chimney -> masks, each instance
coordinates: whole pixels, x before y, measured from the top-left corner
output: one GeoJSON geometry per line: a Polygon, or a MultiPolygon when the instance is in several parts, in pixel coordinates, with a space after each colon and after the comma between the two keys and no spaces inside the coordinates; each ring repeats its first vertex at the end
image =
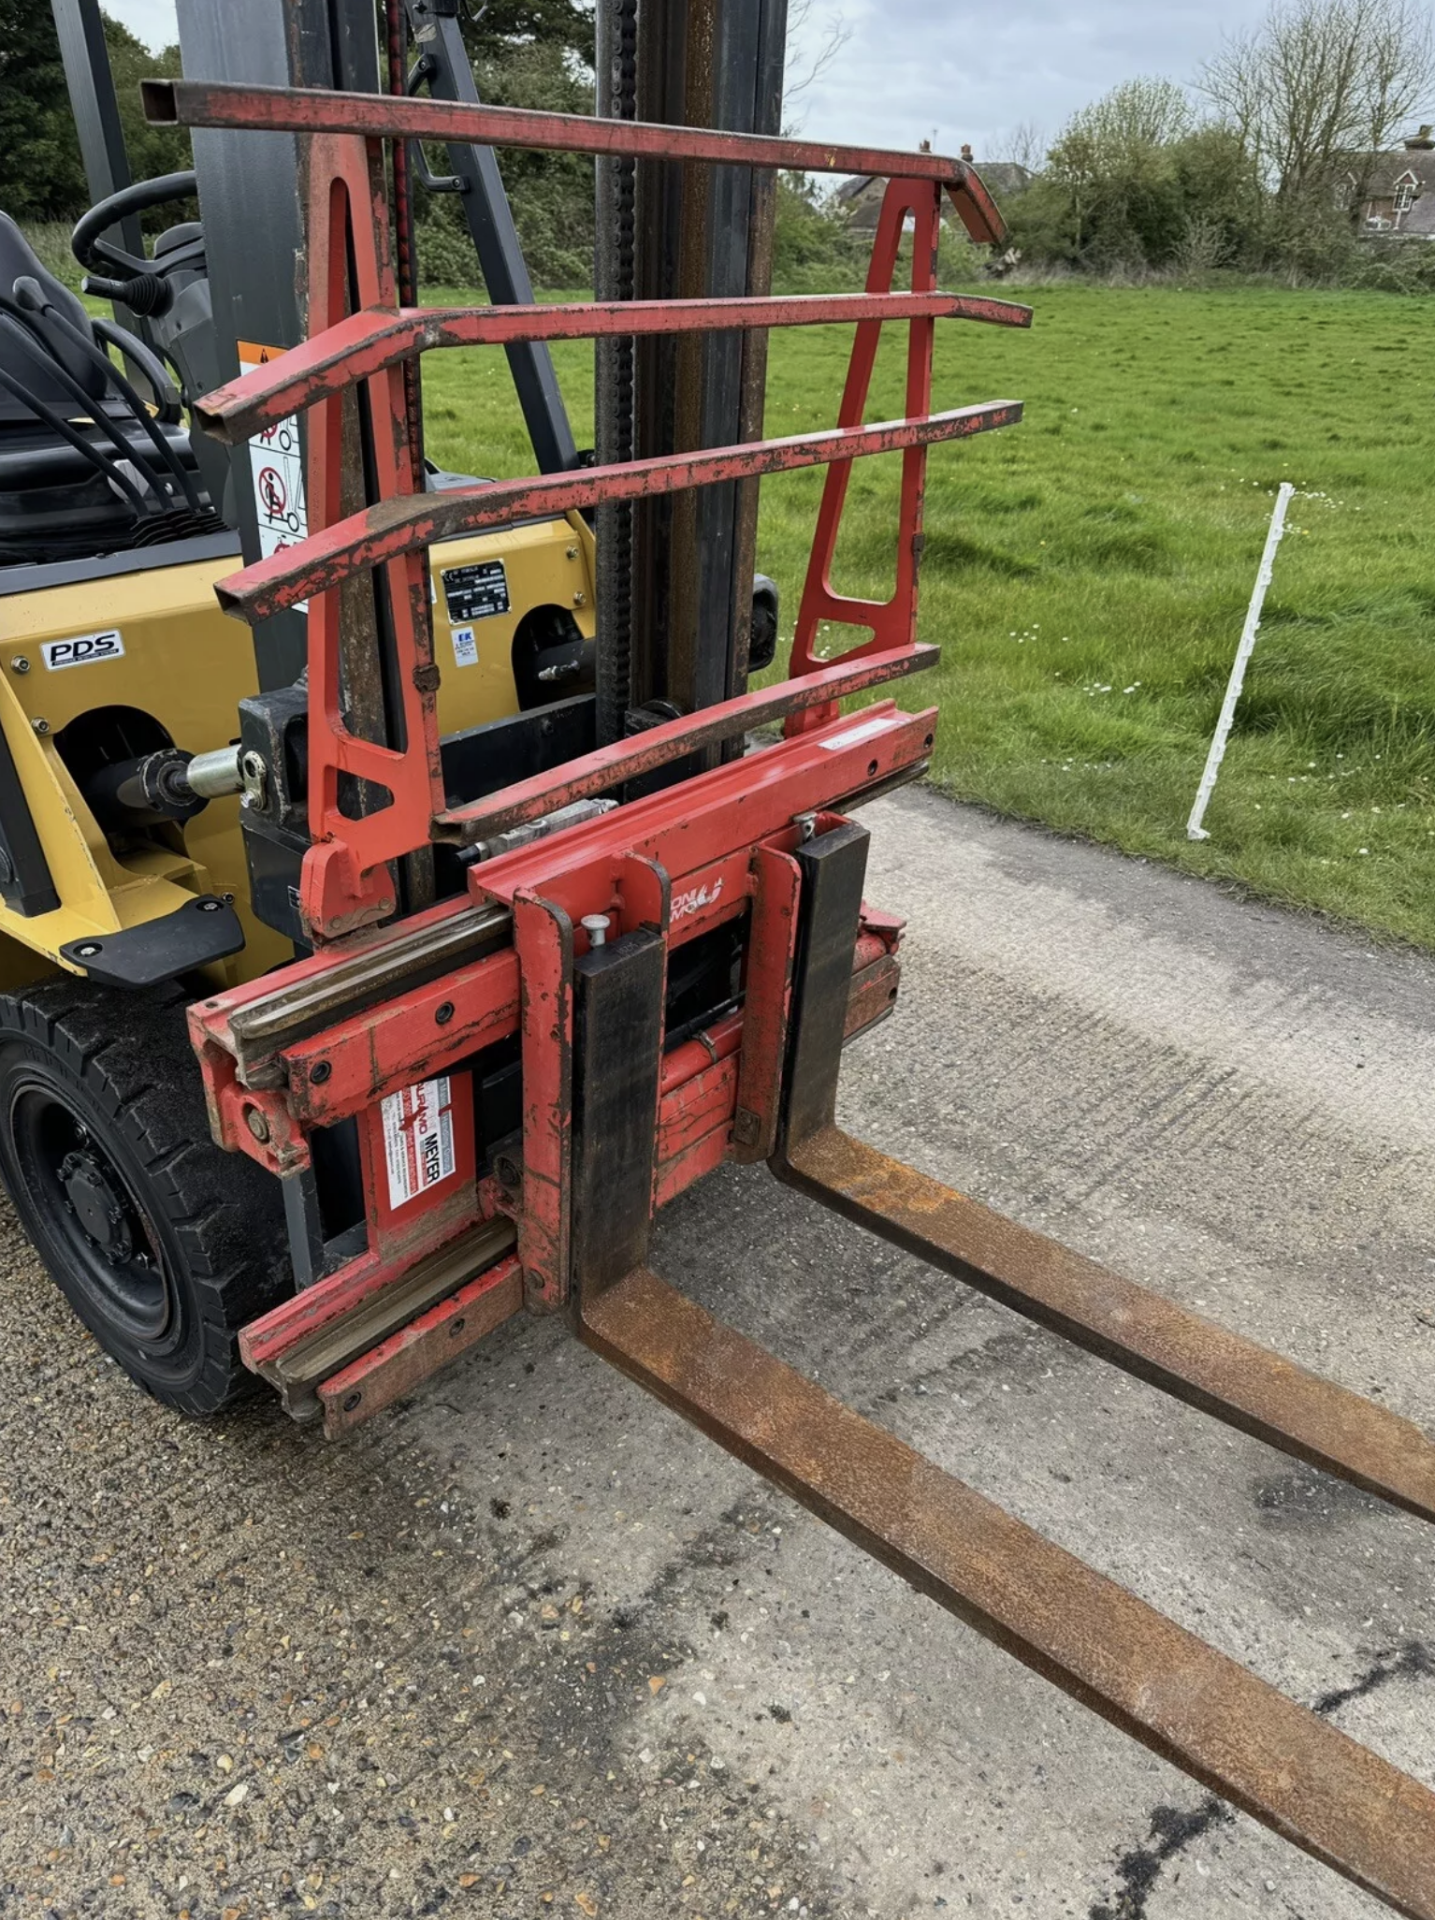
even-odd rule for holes
{"type": "Polygon", "coordinates": [[[1405,151],[1426,151],[1435,150],[1435,127],[1427,124],[1421,126],[1415,135],[1404,140],[1405,151]]]}
{"type": "Polygon", "coordinates": [[[973,162],[973,152],[970,143],[963,143],[960,150],[960,157],[963,162],[970,164],[973,162]]]}

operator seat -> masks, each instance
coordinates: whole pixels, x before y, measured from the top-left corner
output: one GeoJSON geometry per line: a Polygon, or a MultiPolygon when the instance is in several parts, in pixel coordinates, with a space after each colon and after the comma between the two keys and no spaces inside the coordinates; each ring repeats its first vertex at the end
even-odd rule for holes
{"type": "MultiPolygon", "coordinates": [[[[16,281],[27,276],[37,280],[51,304],[90,340],[94,340],[90,319],[82,300],[45,268],[12,218],[0,211],[0,293],[13,298],[16,281]]],[[[78,405],[70,389],[11,337],[0,346],[0,366],[21,375],[37,396],[69,417],[78,405]]],[[[102,401],[107,386],[102,372],[45,313],[36,313],[34,319],[53,358],[82,384],[92,399],[102,401]]],[[[0,422],[22,419],[33,426],[36,416],[7,391],[0,389],[0,422]]]]}
{"type": "MultiPolygon", "coordinates": [[[[83,302],[44,266],[14,220],[0,210],[0,296],[9,306],[0,319],[0,564],[54,561],[121,550],[195,530],[195,507],[126,396],[83,302]],[[148,478],[158,474],[164,493],[148,478]]],[[[153,422],[187,477],[197,470],[171,387],[172,404],[153,422]]],[[[146,347],[118,329],[105,330],[134,360],[169,385],[167,377],[146,347]]],[[[207,498],[200,492],[201,519],[209,519],[207,498]]]]}

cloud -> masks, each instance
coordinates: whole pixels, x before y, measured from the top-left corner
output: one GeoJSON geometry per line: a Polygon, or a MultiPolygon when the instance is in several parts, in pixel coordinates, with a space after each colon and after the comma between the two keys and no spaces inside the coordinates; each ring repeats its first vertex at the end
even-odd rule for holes
{"type": "MultiPolygon", "coordinates": [[[[850,37],[812,85],[792,102],[791,116],[809,138],[909,147],[928,137],[939,150],[952,151],[968,140],[979,157],[1002,158],[1002,140],[1020,125],[1034,125],[1050,139],[1072,113],[1122,81],[1144,73],[1189,82],[1225,32],[1251,27],[1266,13],[1265,0],[1089,0],[1078,8],[1048,0],[1010,0],[1002,7],[951,4],[951,0],[816,0],[804,33],[807,48],[819,46],[834,17],[843,16],[850,37]]],[[[792,66],[802,72],[805,49],[797,48],[792,66]]]]}
{"type": "MultiPolygon", "coordinates": [[[[789,116],[808,138],[904,147],[930,137],[938,150],[953,151],[968,140],[979,157],[1002,158],[1002,141],[1023,124],[1053,137],[1069,115],[1126,78],[1154,73],[1187,83],[1227,31],[1250,27],[1265,14],[1265,0],[1088,0],[1076,8],[1056,0],[1008,0],[1000,7],[935,0],[814,0],[791,69],[800,74],[837,17],[843,18],[850,35],[830,64],[790,105],[789,116]]],[[[173,0],[108,0],[108,8],[152,48],[177,39],[173,0]]]]}
{"type": "Polygon", "coordinates": [[[106,0],[105,11],[119,20],[147,46],[156,51],[178,41],[178,29],[174,0],[106,0]]]}

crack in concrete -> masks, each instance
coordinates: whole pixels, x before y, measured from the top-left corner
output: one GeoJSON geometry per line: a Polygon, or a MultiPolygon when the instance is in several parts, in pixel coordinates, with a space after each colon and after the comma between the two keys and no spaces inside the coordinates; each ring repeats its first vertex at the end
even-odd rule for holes
{"type": "MultiPolygon", "coordinates": [[[[1218,1826],[1232,1824],[1235,1815],[1229,1804],[1210,1794],[1194,1810],[1158,1805],[1149,1816],[1149,1842],[1122,1854],[1116,1864],[1117,1887],[1110,1899],[1099,1899],[1088,1909],[1088,1920],[1146,1920],[1149,1899],[1167,1866],[1195,1841],[1218,1826]]],[[[1313,1703],[1312,1711],[1325,1717],[1355,1700],[1365,1698],[1396,1679],[1435,1679],[1435,1653],[1421,1641],[1411,1641],[1376,1654],[1360,1677],[1348,1686],[1326,1692],[1313,1703]]]]}
{"type": "Polygon", "coordinates": [[[1233,1823],[1233,1810],[1215,1795],[1208,1795],[1196,1809],[1181,1809],[1161,1804],[1149,1814],[1149,1842],[1122,1855],[1115,1866],[1119,1884],[1111,1903],[1100,1899],[1089,1908],[1089,1920],[1144,1920],[1150,1896],[1168,1863],[1196,1840],[1217,1826],[1233,1823]]]}
{"type": "Polygon", "coordinates": [[[1313,1703],[1313,1711],[1322,1715],[1331,1715],[1350,1702],[1367,1696],[1392,1680],[1435,1678],[1435,1653],[1421,1641],[1411,1641],[1376,1655],[1363,1675],[1350,1686],[1324,1693],[1313,1703]]]}

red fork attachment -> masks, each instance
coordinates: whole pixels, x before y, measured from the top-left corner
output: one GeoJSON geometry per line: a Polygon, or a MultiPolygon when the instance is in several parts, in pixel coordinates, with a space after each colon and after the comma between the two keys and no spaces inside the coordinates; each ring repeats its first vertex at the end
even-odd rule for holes
{"type": "Polygon", "coordinates": [[[930,415],[932,328],[939,317],[1025,323],[1023,311],[936,294],[934,276],[939,196],[947,191],[978,238],[1001,232],[978,179],[958,162],[497,108],[186,83],[149,83],[150,105],[187,124],[290,128],[309,135],[313,340],[218,394],[200,410],[231,438],[296,408],[317,407],[313,537],[226,583],[226,605],[252,619],[311,594],[311,833],[302,895],[317,954],[190,1009],[216,1139],[257,1159],[284,1181],[301,1290],[242,1334],[244,1360],[279,1386],[291,1411],[343,1432],[519,1309],[566,1312],[584,1342],[912,1583],[1137,1739],[1414,1920],[1435,1920],[1435,1795],[996,1507],[665,1286],[646,1266],[654,1210],[724,1159],[762,1160],[806,1194],[1165,1392],[1424,1518],[1435,1518],[1435,1449],[1420,1430],[856,1142],[834,1125],[841,1047],[895,998],[899,923],[862,906],[867,834],[843,810],[925,767],[936,718],[883,700],[844,720],[837,702],[931,663],[914,638],[926,446],[1016,419],[1010,402],[930,415]],[[449,807],[440,787],[421,549],[428,540],[507,518],[825,461],[829,469],[787,683],[685,717],[486,798],[449,807]],[[675,303],[664,316],[630,308],[398,311],[383,245],[380,138],[421,136],[891,175],[864,302],[675,303]],[[429,346],[672,327],[795,324],[840,312],[859,326],[836,432],[430,497],[415,491],[402,373],[405,358],[429,346]],[[851,458],[883,449],[903,452],[896,592],[882,605],[841,597],[829,577],[851,458]],[[402,746],[349,734],[340,704],[340,593],[370,570],[381,587],[405,722],[402,746]],[[471,867],[468,895],[377,929],[392,909],[391,865],[438,841],[467,846],[615,789],[625,803],[471,867]],[[341,1120],[357,1128],[364,1218],[348,1236],[317,1237],[311,1200],[318,1143],[341,1120]],[[696,941],[732,934],[733,989],[695,1031],[674,1024],[675,987],[696,941]],[[875,428],[862,423],[881,319],[908,323],[907,418],[875,428]],[[340,472],[339,396],[364,382],[380,499],[357,507],[340,472]],[[776,718],[784,739],[637,799],[629,782],[776,718]],[[522,1088],[508,1133],[489,1125],[479,1079],[500,1058],[522,1088]],[[832,663],[815,655],[820,620],[866,627],[872,640],[832,663]],[[390,804],[352,820],[337,805],[341,775],[387,788],[390,804]],[[915,230],[911,293],[888,292],[907,217],[915,230]]]}

